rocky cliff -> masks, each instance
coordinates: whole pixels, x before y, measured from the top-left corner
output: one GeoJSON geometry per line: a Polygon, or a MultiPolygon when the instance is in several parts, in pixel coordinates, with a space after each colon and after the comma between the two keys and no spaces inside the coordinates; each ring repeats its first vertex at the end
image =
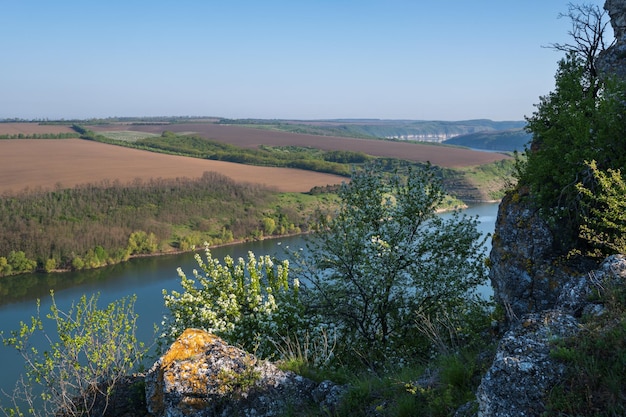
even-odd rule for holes
{"type": "MultiPolygon", "coordinates": [[[[554,342],[577,334],[581,330],[580,318],[604,315],[604,306],[591,300],[590,294],[602,292],[607,288],[626,285],[626,257],[621,255],[609,257],[599,267],[580,264],[575,268],[567,267],[555,253],[555,233],[541,217],[522,188],[508,194],[501,202],[492,243],[490,278],[494,289],[494,297],[506,312],[507,322],[504,326],[505,333],[498,345],[494,361],[482,381],[477,393],[480,417],[540,416],[545,411],[544,402],[546,395],[563,376],[564,368],[551,357],[550,352],[554,342]]],[[[601,54],[597,62],[601,75],[615,75],[626,80],[626,0],[607,0],[604,6],[610,16],[616,39],[616,43],[601,54]]]]}
{"type": "Polygon", "coordinates": [[[608,12],[615,37],[615,44],[608,48],[600,54],[597,64],[600,73],[605,74],[614,74],[622,79],[626,79],[626,0],[607,0],[603,8],[608,12]]]}

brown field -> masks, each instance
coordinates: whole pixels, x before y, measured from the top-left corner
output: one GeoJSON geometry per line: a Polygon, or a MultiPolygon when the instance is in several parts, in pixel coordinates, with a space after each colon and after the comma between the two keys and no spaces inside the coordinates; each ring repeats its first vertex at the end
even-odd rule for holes
{"type": "Polygon", "coordinates": [[[222,125],[207,123],[183,123],[167,125],[122,125],[92,126],[88,128],[94,131],[129,130],[161,134],[165,130],[176,132],[195,132],[202,137],[232,144],[236,146],[254,148],[260,145],[279,146],[294,146],[313,147],[325,150],[359,151],[374,156],[398,158],[420,162],[429,162],[434,165],[452,168],[479,165],[505,159],[510,157],[498,153],[475,151],[466,149],[417,143],[362,139],[301,134],[228,125],[222,125]]]}
{"type": "Polygon", "coordinates": [[[19,140],[0,140],[0,195],[20,192],[26,189],[32,190],[37,188],[50,189],[59,185],[64,188],[87,183],[98,183],[104,180],[118,181],[125,183],[138,179],[187,177],[192,178],[200,177],[205,171],[216,171],[237,181],[260,184],[285,192],[307,192],[313,187],[339,183],[346,178],[333,175],[294,169],[251,166],[233,163],[162,154],[77,139],[49,140],[21,139],[19,140]]]}
{"type": "Polygon", "coordinates": [[[39,134],[48,134],[71,133],[76,133],[69,126],[55,125],[41,125],[37,123],[28,123],[0,123],[0,135],[15,135],[22,134],[26,135],[39,134]]]}

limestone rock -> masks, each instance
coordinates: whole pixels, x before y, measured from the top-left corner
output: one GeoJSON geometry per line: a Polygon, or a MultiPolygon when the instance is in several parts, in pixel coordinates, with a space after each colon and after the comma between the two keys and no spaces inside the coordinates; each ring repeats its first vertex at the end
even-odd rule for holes
{"type": "Polygon", "coordinates": [[[626,256],[622,255],[612,255],[604,260],[598,269],[591,271],[587,274],[572,278],[571,280],[563,285],[561,292],[556,304],[556,308],[568,312],[577,316],[588,315],[598,315],[603,313],[604,307],[600,304],[595,303],[591,296],[594,291],[602,293],[612,287],[623,286],[626,279],[626,256]]]}
{"type": "Polygon", "coordinates": [[[490,256],[491,269],[489,273],[495,300],[505,307],[509,318],[514,320],[526,314],[553,308],[559,293],[558,283],[566,280],[564,274],[553,267],[552,263],[554,238],[548,226],[531,203],[524,200],[523,190],[505,195],[499,207],[490,256]]]}
{"type": "MultiPolygon", "coordinates": [[[[218,337],[199,329],[187,329],[171,346],[168,350],[153,366],[146,377],[146,398],[149,412],[155,416],[181,417],[186,416],[208,417],[219,416],[278,416],[286,414],[288,410],[296,410],[311,406],[315,401],[312,394],[317,387],[315,383],[292,372],[282,371],[270,362],[259,360],[254,356],[228,344],[218,337]]],[[[317,401],[327,406],[332,406],[324,392],[319,391],[317,401]]],[[[325,387],[327,393],[337,394],[332,383],[327,383],[325,387]]]]}
{"type": "Polygon", "coordinates": [[[615,36],[615,44],[601,53],[597,61],[597,66],[601,74],[614,74],[623,80],[626,80],[626,0],[607,0],[603,8],[608,12],[615,36]]]}
{"type": "Polygon", "coordinates": [[[547,311],[542,313],[535,313],[528,315],[507,332],[499,344],[493,364],[484,377],[478,389],[477,396],[479,404],[479,417],[496,417],[539,416],[544,411],[543,400],[550,387],[554,385],[563,374],[565,367],[550,358],[550,342],[555,339],[572,336],[579,330],[576,318],[558,311],[547,311]]]}
{"type": "Polygon", "coordinates": [[[570,277],[559,286],[560,292],[550,310],[526,314],[509,329],[499,343],[494,361],[482,380],[477,393],[480,417],[528,416],[540,416],[544,410],[542,405],[544,397],[563,375],[564,366],[550,358],[550,342],[575,335],[579,327],[576,317],[591,314],[602,314],[604,307],[594,302],[594,298],[590,296],[593,291],[607,291],[610,287],[623,286],[626,281],[626,255],[614,255],[607,258],[597,269],[585,274],[570,277]]]}

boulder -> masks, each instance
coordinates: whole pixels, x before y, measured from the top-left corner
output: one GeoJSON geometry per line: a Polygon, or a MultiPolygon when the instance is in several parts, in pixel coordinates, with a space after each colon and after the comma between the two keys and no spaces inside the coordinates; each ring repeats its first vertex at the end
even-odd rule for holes
{"type": "Polygon", "coordinates": [[[219,337],[199,329],[187,329],[156,362],[146,375],[146,396],[148,411],[154,416],[182,417],[187,416],[207,417],[220,416],[282,416],[291,411],[321,405],[330,410],[336,403],[340,389],[333,384],[328,382],[321,386],[292,372],[279,370],[273,363],[260,360],[245,351],[229,345],[219,337]]]}
{"type": "Polygon", "coordinates": [[[557,311],[544,311],[546,312],[529,314],[522,320],[516,323],[505,335],[499,343],[493,364],[483,378],[477,392],[477,398],[479,405],[479,417],[503,417],[540,416],[544,410],[543,400],[547,392],[563,375],[565,367],[550,358],[550,343],[556,339],[572,336],[578,331],[578,324],[575,318],[570,315],[557,311]]]}

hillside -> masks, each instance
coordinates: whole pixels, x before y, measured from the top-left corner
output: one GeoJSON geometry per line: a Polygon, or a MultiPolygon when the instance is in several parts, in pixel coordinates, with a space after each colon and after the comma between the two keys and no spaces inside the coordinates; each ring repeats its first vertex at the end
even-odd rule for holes
{"type": "Polygon", "coordinates": [[[472,133],[498,131],[521,128],[525,125],[525,121],[494,121],[487,119],[481,119],[458,121],[404,120],[366,119],[340,119],[307,121],[301,120],[273,120],[251,119],[220,119],[219,124],[241,125],[250,127],[272,129],[296,133],[311,134],[326,136],[355,137],[368,138],[380,138],[440,142],[453,137],[472,133]]]}
{"type": "Polygon", "coordinates": [[[531,134],[527,133],[522,129],[512,129],[500,131],[484,131],[457,136],[453,138],[445,140],[443,144],[462,146],[474,149],[478,149],[494,151],[523,151],[525,146],[531,139],[531,134]]]}

